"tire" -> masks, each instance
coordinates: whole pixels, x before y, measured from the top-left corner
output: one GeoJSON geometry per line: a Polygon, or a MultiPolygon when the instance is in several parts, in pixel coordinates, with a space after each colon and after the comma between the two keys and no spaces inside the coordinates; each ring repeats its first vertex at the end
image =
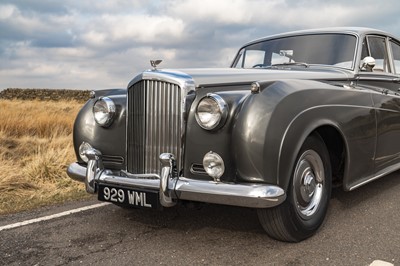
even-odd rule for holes
{"type": "Polygon", "coordinates": [[[264,229],[269,236],[277,240],[288,242],[298,242],[308,238],[314,234],[323,223],[328,207],[331,193],[332,183],[332,174],[329,154],[325,144],[319,134],[313,132],[304,142],[296,159],[287,192],[287,198],[283,203],[275,207],[271,208],[257,210],[259,220],[264,229]]]}

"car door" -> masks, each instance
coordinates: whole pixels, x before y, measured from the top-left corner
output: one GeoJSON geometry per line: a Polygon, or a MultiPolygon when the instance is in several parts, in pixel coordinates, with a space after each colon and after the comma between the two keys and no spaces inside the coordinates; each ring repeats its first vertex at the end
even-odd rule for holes
{"type": "Polygon", "coordinates": [[[360,72],[358,83],[361,86],[373,89],[372,98],[376,110],[377,128],[377,134],[375,158],[375,175],[380,175],[396,169],[400,163],[400,75],[400,44],[393,39],[382,36],[367,36],[364,43],[362,59],[365,56],[372,56],[376,60],[376,64],[372,72],[360,72]]]}

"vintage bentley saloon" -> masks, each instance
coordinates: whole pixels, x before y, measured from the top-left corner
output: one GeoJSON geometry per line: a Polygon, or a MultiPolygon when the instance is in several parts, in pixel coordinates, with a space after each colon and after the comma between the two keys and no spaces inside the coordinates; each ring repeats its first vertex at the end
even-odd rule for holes
{"type": "Polygon", "coordinates": [[[197,202],[239,206],[256,209],[262,226],[270,237],[283,241],[296,242],[307,238],[316,232],[323,222],[328,208],[332,186],[339,186],[346,191],[350,191],[400,168],[400,41],[393,36],[381,31],[364,28],[330,28],[294,32],[267,37],[253,41],[240,48],[230,68],[180,69],[161,69],[158,65],[161,61],[152,61],[153,68],[136,75],[125,89],[101,90],[94,92],[77,117],[74,128],[74,140],[77,162],[70,165],[67,171],[71,178],[84,182],[89,193],[97,193],[99,201],[108,201],[118,205],[145,208],[172,207],[178,203],[197,202]]]}

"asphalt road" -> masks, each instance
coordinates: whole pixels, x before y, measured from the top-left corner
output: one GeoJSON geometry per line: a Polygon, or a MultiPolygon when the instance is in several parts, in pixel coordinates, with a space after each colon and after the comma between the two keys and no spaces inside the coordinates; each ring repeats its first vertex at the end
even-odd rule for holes
{"type": "MultiPolygon", "coordinates": [[[[264,234],[254,210],[242,208],[213,205],[207,205],[199,210],[180,207],[165,210],[161,212],[148,210],[125,210],[113,205],[109,205],[53,219],[19,227],[0,231],[0,265],[198,265],[369,265],[376,260],[382,260],[400,266],[400,171],[390,175],[351,192],[334,191],[326,221],[317,234],[308,240],[295,244],[284,243],[273,240],[264,234]]],[[[95,204],[96,200],[72,203],[61,206],[55,206],[35,211],[0,217],[0,227],[18,222],[95,204]]]]}

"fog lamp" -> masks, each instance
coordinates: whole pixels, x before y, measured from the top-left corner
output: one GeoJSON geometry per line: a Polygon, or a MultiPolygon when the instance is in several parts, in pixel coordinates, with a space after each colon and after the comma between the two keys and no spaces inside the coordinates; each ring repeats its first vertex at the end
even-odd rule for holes
{"type": "Polygon", "coordinates": [[[211,151],[206,154],[205,155],[203,159],[203,166],[208,175],[212,177],[213,178],[215,182],[220,182],[220,177],[223,175],[225,168],[223,160],[220,155],[212,151],[211,151]]]}
{"type": "Polygon", "coordinates": [[[82,160],[87,163],[89,160],[86,155],[86,151],[90,149],[92,149],[92,147],[89,143],[85,142],[82,142],[82,143],[79,148],[79,155],[82,160]]]}

